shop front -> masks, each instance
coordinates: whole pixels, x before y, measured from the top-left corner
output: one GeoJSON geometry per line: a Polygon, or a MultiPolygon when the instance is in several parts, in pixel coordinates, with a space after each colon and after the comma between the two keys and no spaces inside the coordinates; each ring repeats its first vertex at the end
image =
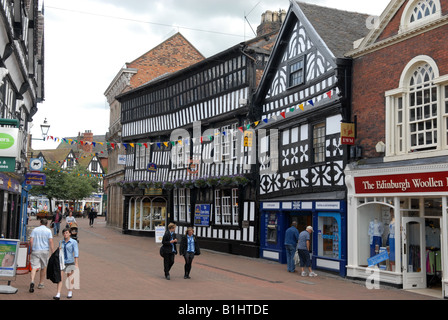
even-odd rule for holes
{"type": "Polygon", "coordinates": [[[312,263],[314,269],[321,269],[339,273],[341,276],[345,276],[346,264],[346,205],[345,201],[267,201],[261,202],[260,257],[271,260],[277,261],[283,264],[286,263],[286,255],[284,243],[286,229],[289,228],[293,221],[297,222],[299,232],[304,231],[308,225],[313,226],[314,231],[312,235],[312,263]]]}
{"type": "Polygon", "coordinates": [[[126,224],[123,231],[127,234],[132,234],[146,236],[154,236],[156,227],[161,226],[165,226],[168,217],[167,212],[168,202],[166,197],[161,189],[145,189],[142,195],[135,194],[131,196],[126,196],[125,204],[127,211],[126,224]]]}
{"type": "Polygon", "coordinates": [[[434,165],[393,167],[362,169],[347,168],[346,173],[346,180],[348,191],[348,253],[347,276],[351,278],[372,279],[372,274],[376,274],[378,283],[387,283],[405,289],[430,289],[441,292],[441,296],[447,297],[447,283],[446,272],[448,264],[447,232],[448,164],[432,164],[434,165]]]}
{"type": "Polygon", "coordinates": [[[0,238],[19,239],[20,235],[21,222],[20,211],[20,201],[21,185],[18,179],[12,174],[0,173],[0,238]]]}

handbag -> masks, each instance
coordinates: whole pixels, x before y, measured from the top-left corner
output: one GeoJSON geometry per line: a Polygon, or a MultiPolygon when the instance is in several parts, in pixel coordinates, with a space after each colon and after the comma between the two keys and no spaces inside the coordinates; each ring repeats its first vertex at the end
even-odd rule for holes
{"type": "Polygon", "coordinates": [[[160,256],[163,257],[164,257],[163,245],[162,247],[161,245],[160,250],[160,256]]]}
{"type": "Polygon", "coordinates": [[[54,228],[54,222],[52,222],[51,221],[50,228],[54,228]]]}

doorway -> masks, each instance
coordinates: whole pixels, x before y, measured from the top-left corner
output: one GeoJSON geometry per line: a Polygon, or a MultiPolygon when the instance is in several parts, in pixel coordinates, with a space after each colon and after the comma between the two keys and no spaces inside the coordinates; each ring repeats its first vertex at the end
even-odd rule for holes
{"type": "Polygon", "coordinates": [[[402,250],[403,272],[403,289],[418,289],[415,292],[436,297],[440,297],[442,293],[442,271],[441,236],[441,219],[438,217],[428,217],[424,218],[412,217],[403,217],[403,245],[402,250]]]}

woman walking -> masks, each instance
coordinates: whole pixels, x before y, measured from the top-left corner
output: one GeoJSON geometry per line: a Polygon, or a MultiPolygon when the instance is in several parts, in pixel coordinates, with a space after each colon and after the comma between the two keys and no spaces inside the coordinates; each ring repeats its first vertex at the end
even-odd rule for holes
{"type": "Polygon", "coordinates": [[[184,271],[185,269],[184,279],[190,279],[190,274],[192,263],[194,256],[200,254],[200,250],[198,242],[196,236],[194,235],[194,231],[192,227],[189,227],[186,232],[186,234],[182,236],[179,249],[180,255],[184,256],[185,262],[184,271]]]}
{"type": "Polygon", "coordinates": [[[164,261],[164,268],[165,278],[170,281],[170,276],[169,272],[174,262],[175,255],[177,254],[177,246],[176,248],[177,241],[177,237],[175,232],[176,224],[170,223],[167,230],[164,235],[162,239],[162,250],[164,261]]]}

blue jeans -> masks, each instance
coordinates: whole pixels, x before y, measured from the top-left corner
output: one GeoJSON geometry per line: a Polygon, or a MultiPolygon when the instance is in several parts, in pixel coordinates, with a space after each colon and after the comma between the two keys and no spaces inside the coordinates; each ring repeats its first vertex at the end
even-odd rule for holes
{"type": "Polygon", "coordinates": [[[294,257],[296,249],[296,247],[292,245],[285,244],[286,253],[287,263],[287,268],[288,272],[294,272],[295,270],[295,264],[294,257]]]}
{"type": "Polygon", "coordinates": [[[57,235],[59,233],[60,229],[60,222],[56,223],[55,221],[53,229],[54,231],[54,235],[57,235]]]}

